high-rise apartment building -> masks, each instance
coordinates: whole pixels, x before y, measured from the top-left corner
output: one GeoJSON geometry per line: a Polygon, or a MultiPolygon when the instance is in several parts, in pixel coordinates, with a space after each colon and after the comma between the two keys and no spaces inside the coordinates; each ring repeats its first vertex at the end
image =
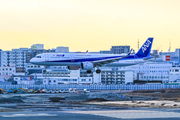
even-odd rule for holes
{"type": "Polygon", "coordinates": [[[0,67],[6,67],[7,65],[7,54],[4,50],[3,52],[0,48],[0,67]]]}
{"type": "Polygon", "coordinates": [[[26,55],[28,51],[28,48],[21,48],[19,49],[12,49],[12,51],[6,51],[7,55],[7,66],[15,66],[16,68],[16,72],[19,73],[25,72],[26,60],[26,55]]]}

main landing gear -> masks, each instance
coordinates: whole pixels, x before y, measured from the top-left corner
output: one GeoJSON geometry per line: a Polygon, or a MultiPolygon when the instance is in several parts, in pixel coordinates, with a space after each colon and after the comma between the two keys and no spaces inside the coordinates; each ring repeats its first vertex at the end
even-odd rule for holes
{"type": "Polygon", "coordinates": [[[87,70],[87,73],[91,73],[91,70],[87,70]]]}
{"type": "MultiPolygon", "coordinates": [[[[98,68],[95,72],[98,74],[102,73],[101,72],[100,68],[99,70],[98,68]]],[[[87,70],[87,73],[92,73],[92,71],[91,70],[87,70]]]]}
{"type": "Polygon", "coordinates": [[[96,71],[97,74],[100,74],[101,72],[100,68],[99,70],[98,68],[96,71]]]}
{"type": "Polygon", "coordinates": [[[46,70],[47,66],[44,66],[45,70],[44,68],[43,73],[46,73],[46,70]]]}

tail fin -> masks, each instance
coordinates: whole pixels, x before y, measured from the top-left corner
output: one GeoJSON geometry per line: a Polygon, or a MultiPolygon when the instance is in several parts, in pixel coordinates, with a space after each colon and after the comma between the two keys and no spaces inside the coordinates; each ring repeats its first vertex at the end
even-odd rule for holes
{"type": "Polygon", "coordinates": [[[146,41],[135,55],[138,57],[145,57],[150,55],[150,53],[153,41],[154,38],[148,38],[146,41]]]}

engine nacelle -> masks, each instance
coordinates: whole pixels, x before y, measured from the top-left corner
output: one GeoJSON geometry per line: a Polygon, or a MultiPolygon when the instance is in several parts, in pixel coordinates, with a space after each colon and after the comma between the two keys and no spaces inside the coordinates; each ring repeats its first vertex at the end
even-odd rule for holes
{"type": "Polygon", "coordinates": [[[85,62],[81,63],[81,68],[84,70],[93,70],[94,66],[93,63],[89,62],[85,62]]]}

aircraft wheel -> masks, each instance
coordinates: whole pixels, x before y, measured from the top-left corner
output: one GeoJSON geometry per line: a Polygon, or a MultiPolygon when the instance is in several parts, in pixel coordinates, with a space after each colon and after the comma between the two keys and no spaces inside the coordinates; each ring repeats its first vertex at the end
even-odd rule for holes
{"type": "Polygon", "coordinates": [[[43,70],[43,73],[46,73],[46,70],[43,70]]]}
{"type": "Polygon", "coordinates": [[[87,73],[91,73],[91,70],[87,70],[87,73]]]}
{"type": "Polygon", "coordinates": [[[96,71],[97,74],[100,74],[101,72],[100,68],[99,70],[98,68],[96,71]]]}

